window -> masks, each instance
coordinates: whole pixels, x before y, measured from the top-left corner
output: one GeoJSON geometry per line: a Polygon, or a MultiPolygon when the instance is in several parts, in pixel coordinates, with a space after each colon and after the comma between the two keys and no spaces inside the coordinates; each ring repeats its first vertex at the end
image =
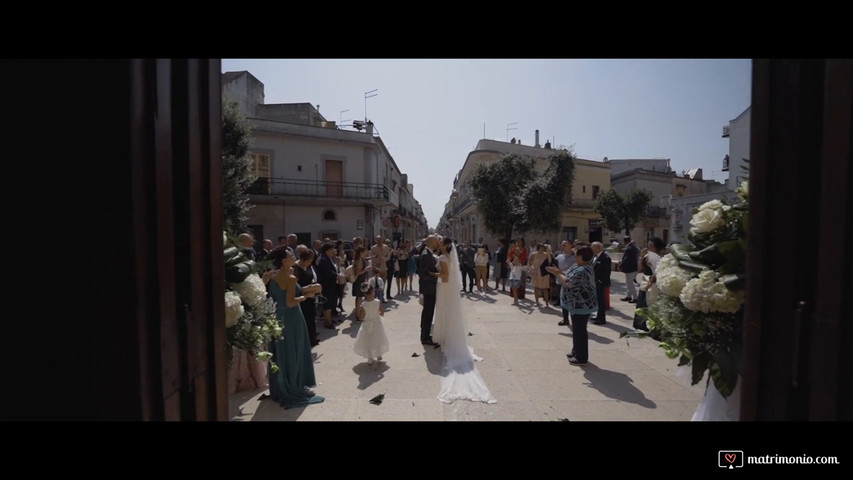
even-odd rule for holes
{"type": "Polygon", "coordinates": [[[582,193],[585,193],[586,191],[586,187],[584,184],[582,187],[582,193]]]}
{"type": "Polygon", "coordinates": [[[251,156],[253,160],[252,172],[257,178],[255,182],[250,186],[249,191],[250,194],[270,194],[271,164],[270,155],[252,153],[251,156]]]}
{"type": "Polygon", "coordinates": [[[600,186],[593,185],[592,188],[592,199],[595,200],[599,195],[600,186]]]}
{"type": "Polygon", "coordinates": [[[332,210],[326,210],[323,214],[323,220],[326,221],[332,221],[336,220],[336,215],[334,211],[332,210]]]}

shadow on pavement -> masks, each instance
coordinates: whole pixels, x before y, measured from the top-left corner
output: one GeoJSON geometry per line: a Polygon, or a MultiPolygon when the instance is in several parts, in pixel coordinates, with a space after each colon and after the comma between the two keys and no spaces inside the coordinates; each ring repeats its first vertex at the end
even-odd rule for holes
{"type": "Polygon", "coordinates": [[[631,378],[624,373],[601,369],[591,363],[584,367],[584,377],[590,381],[586,385],[597,390],[607,397],[621,401],[635,404],[647,408],[656,408],[657,405],[651,400],[645,397],[644,393],[633,385],[631,378]]]}
{"type": "Polygon", "coordinates": [[[352,369],[354,373],[358,374],[359,380],[358,389],[364,390],[374,383],[384,378],[384,372],[391,368],[383,361],[381,362],[374,361],[373,365],[368,365],[366,361],[355,365],[352,369]]]}
{"type": "Polygon", "coordinates": [[[441,372],[441,368],[443,360],[443,355],[440,348],[435,348],[432,346],[422,345],[424,349],[423,357],[429,372],[434,375],[439,375],[441,372]]]}

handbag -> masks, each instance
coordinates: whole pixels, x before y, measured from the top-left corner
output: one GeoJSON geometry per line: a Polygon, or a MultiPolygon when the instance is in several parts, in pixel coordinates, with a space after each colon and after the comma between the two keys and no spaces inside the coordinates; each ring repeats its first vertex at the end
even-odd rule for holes
{"type": "Polygon", "coordinates": [[[513,265],[511,266],[510,275],[510,280],[520,280],[522,275],[522,271],[523,267],[520,265],[513,265]]]}
{"type": "MultiPolygon", "coordinates": [[[[646,323],[646,319],[635,311],[633,322],[633,328],[637,330],[642,330],[648,332],[649,330],[646,323]]],[[[648,307],[646,296],[647,292],[641,289],[638,294],[637,304],[637,309],[644,308],[648,307]]]]}
{"type": "Polygon", "coordinates": [[[346,274],[346,279],[349,283],[353,283],[356,281],[356,277],[353,265],[349,265],[345,270],[346,274]]]}

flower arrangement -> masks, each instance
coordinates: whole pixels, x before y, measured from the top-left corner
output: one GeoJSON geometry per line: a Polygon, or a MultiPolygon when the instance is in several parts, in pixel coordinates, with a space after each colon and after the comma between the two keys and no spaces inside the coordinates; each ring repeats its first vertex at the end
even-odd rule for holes
{"type": "MultiPolygon", "coordinates": [[[[283,329],[275,314],[275,302],[267,296],[267,291],[263,281],[257,272],[258,266],[241,253],[240,249],[225,234],[223,235],[226,285],[224,294],[225,300],[227,343],[230,363],[236,350],[244,350],[259,360],[266,361],[271,358],[271,353],[265,350],[269,342],[282,337],[283,329]]],[[[274,371],[276,366],[272,365],[274,371]]]]}
{"type": "Polygon", "coordinates": [[[741,372],[742,328],[745,299],[746,263],[745,259],[748,212],[748,185],[744,182],[737,190],[739,201],[731,205],[719,200],[709,201],[694,210],[687,239],[690,244],[673,244],[668,254],[662,257],[654,276],[655,282],[648,292],[649,306],[636,311],[646,320],[649,332],[625,332],[622,337],[650,337],[660,341],[660,345],[670,358],[679,358],[679,365],[691,366],[692,384],[696,384],[709,372],[708,379],[725,399],[733,392],[741,372]]]}

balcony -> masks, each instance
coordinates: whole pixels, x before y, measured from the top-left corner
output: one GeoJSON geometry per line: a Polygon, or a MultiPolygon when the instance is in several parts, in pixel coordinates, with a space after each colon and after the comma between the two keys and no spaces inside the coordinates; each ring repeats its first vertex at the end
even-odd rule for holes
{"type": "Polygon", "coordinates": [[[453,216],[456,216],[462,213],[466,209],[473,203],[473,198],[469,195],[462,199],[457,202],[453,210],[453,216]]]}
{"type": "Polygon", "coordinates": [[[649,217],[663,217],[667,215],[667,207],[662,207],[648,206],[646,209],[645,215],[649,217]]]}
{"type": "Polygon", "coordinates": [[[730,126],[725,126],[721,127],[723,128],[722,138],[728,138],[730,135],[730,126]]]}
{"type": "Polygon", "coordinates": [[[293,180],[277,178],[258,178],[246,192],[251,195],[268,196],[283,196],[304,198],[309,197],[338,198],[344,200],[381,201],[387,202],[389,198],[389,191],[387,187],[381,184],[340,182],[293,180]]]}
{"type": "Polygon", "coordinates": [[[575,209],[593,209],[597,203],[597,199],[572,199],[571,201],[570,208],[575,209]]]}

